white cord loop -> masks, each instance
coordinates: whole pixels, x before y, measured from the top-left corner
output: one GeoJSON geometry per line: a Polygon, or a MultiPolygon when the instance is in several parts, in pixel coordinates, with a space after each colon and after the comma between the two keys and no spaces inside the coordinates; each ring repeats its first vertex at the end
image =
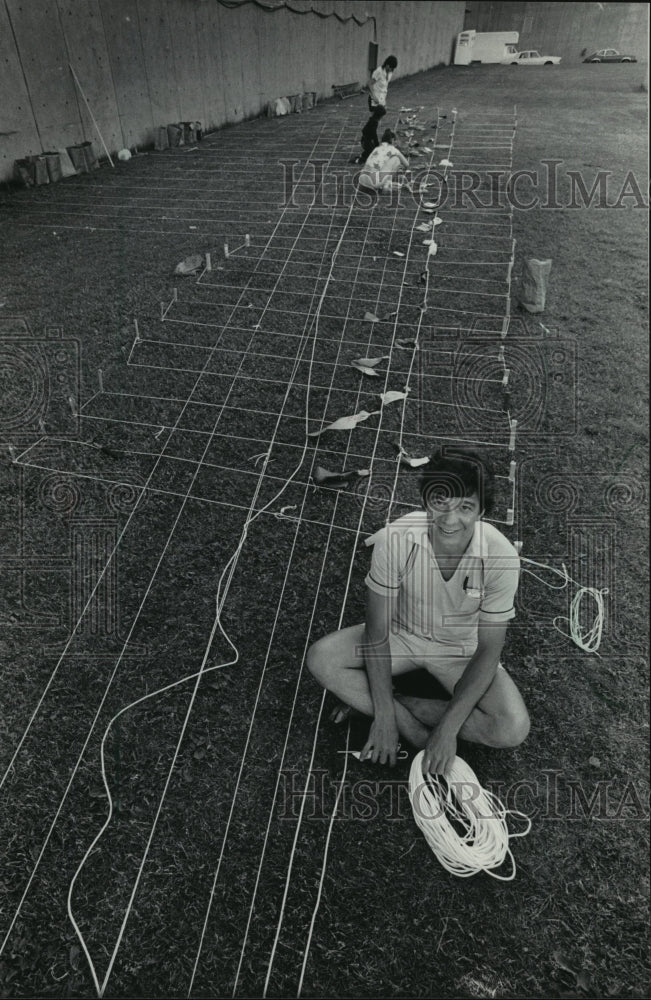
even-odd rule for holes
{"type": "Polygon", "coordinates": [[[515,861],[509,846],[509,838],[525,836],[531,830],[531,820],[524,813],[506,809],[497,796],[481,787],[475,774],[468,764],[459,757],[455,757],[447,780],[440,774],[422,775],[423,750],[412,761],[409,779],[409,794],[415,821],[441,865],[450,872],[460,877],[469,877],[483,871],[501,881],[513,881],[516,871],[515,861]],[[509,833],[506,822],[507,815],[515,816],[526,821],[526,829],[517,833],[509,833]],[[495,870],[503,864],[508,854],[512,869],[509,875],[498,874],[495,870]]]}
{"type": "Polygon", "coordinates": [[[571,583],[579,588],[570,605],[569,618],[558,616],[553,619],[553,627],[563,635],[569,638],[581,649],[586,652],[598,655],[598,651],[601,641],[605,617],[604,596],[609,594],[608,588],[584,587],[570,576],[564,563],[561,570],[537,562],[520,556],[521,562],[547,570],[561,577],[563,581],[560,585],[551,584],[536,573],[523,566],[523,570],[528,573],[544,585],[554,590],[563,590],[571,583]],[[583,631],[581,624],[580,610],[582,601],[585,596],[590,596],[594,601],[596,606],[595,617],[591,627],[583,631]],[[559,627],[558,622],[568,623],[569,633],[559,627]]]}

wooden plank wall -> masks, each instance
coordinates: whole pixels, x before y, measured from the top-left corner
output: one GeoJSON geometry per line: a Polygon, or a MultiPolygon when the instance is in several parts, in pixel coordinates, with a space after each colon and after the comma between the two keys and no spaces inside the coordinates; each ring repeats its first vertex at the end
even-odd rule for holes
{"type": "MultiPolygon", "coordinates": [[[[313,89],[322,98],[332,96],[332,85],[367,80],[368,44],[375,37],[371,20],[361,25],[311,13],[297,14],[283,8],[270,12],[250,2],[227,8],[215,0],[0,0],[0,180],[11,179],[15,158],[91,139],[102,152],[88,113],[71,77],[69,62],[73,65],[110,150],[152,143],[156,126],[180,120],[200,120],[206,130],[260,114],[269,100],[313,89]]],[[[453,39],[463,27],[465,2],[411,0],[291,0],[294,7],[343,16],[375,16],[381,60],[393,52],[399,60],[397,78],[450,61],[453,39]]]]}

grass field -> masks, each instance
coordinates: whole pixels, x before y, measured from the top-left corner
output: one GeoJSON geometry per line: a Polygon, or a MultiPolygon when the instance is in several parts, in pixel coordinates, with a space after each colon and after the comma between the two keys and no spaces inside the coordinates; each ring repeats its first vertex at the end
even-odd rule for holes
{"type": "MultiPolygon", "coordinates": [[[[70,882],[108,815],[100,751],[113,804],[111,821],[75,881],[71,907],[106,996],[296,996],[359,997],[640,997],[648,994],[648,713],[646,529],[647,296],[646,163],[646,101],[638,66],[440,69],[391,85],[388,124],[415,108],[415,139],[414,171],[451,159],[439,210],[438,249],[424,277],[428,213],[406,193],[366,209],[348,199],[365,103],[361,97],[284,119],[252,121],[208,135],[197,149],[147,153],[51,187],[1,192],[3,284],[0,311],[5,453],[0,475],[4,563],[2,604],[2,995],[91,997],[96,987],[66,909],[70,882]],[[406,791],[409,763],[374,768],[339,753],[362,744],[366,727],[357,721],[348,736],[328,722],[329,703],[303,668],[305,649],[319,635],[362,619],[369,552],[362,539],[417,503],[417,474],[396,463],[397,445],[418,456],[448,441],[480,441],[500,476],[496,522],[530,559],[568,572],[580,585],[608,589],[600,656],[582,651],[557,630],[578,587],[552,591],[558,576],[524,574],[504,659],[532,714],[532,734],[513,752],[459,746],[482,783],[534,820],[530,835],[514,842],[516,880],[458,879],[441,869],[413,821],[406,791]],[[546,309],[534,317],[517,307],[521,263],[528,257],[553,260],[546,309]],[[311,485],[316,468],[372,471],[338,491],[311,485]],[[353,430],[306,437],[340,415],[381,410],[353,430]],[[208,252],[213,266],[196,277],[174,276],[175,265],[189,254],[208,252]],[[375,380],[349,366],[352,358],[387,356],[375,380]],[[506,365],[517,432],[514,452],[501,384],[506,365]],[[536,203],[526,209],[505,196],[505,178],[522,169],[515,196],[536,203]],[[287,205],[282,161],[295,161],[295,201],[287,205]],[[378,393],[407,387],[409,397],[380,407],[378,393]],[[479,180],[475,198],[460,195],[462,172],[479,180]],[[313,160],[323,162],[324,185],[314,181],[313,160]],[[588,192],[603,177],[602,204],[588,192]],[[556,170],[555,192],[543,179],[556,170]]],[[[580,613],[583,626],[595,616],[588,597],[580,613]]]]}

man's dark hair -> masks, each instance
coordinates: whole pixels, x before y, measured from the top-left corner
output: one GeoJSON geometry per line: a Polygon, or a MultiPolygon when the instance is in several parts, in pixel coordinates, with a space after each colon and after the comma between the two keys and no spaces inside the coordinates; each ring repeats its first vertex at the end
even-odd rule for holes
{"type": "Polygon", "coordinates": [[[485,458],[470,450],[463,448],[448,449],[440,449],[433,454],[420,479],[420,494],[424,508],[436,498],[461,498],[477,494],[481,510],[484,515],[490,515],[494,504],[494,476],[492,468],[485,458]]]}
{"type": "Polygon", "coordinates": [[[390,129],[386,129],[383,133],[381,138],[381,142],[392,143],[396,137],[396,134],[390,129]]]}
{"type": "Polygon", "coordinates": [[[383,68],[387,68],[393,72],[397,68],[398,62],[397,58],[393,55],[389,55],[384,61],[383,64],[383,68]]]}

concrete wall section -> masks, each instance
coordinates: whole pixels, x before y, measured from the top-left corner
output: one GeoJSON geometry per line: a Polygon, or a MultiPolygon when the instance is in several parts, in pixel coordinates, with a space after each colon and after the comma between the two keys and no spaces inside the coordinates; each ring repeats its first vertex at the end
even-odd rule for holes
{"type": "MultiPolygon", "coordinates": [[[[123,145],[106,37],[98,0],[88,0],[81,8],[77,0],[58,0],[60,20],[65,39],[69,62],[73,67],[109,149],[118,149],[123,145]]],[[[99,152],[98,138],[91,117],[80,93],[76,90],[75,95],[82,130],[74,139],[92,140],[99,152]]]]}
{"type": "MultiPolygon", "coordinates": [[[[181,120],[181,110],[177,82],[173,68],[175,64],[171,27],[166,5],[159,0],[138,0],[137,8],[143,55],[152,117],[156,123],[164,124],[181,120]]],[[[210,5],[205,4],[202,9],[208,9],[210,5]]]]}
{"type": "Polygon", "coordinates": [[[314,5],[325,17],[283,9],[269,11],[251,2],[227,8],[215,0],[0,0],[0,39],[2,98],[0,102],[0,181],[12,176],[14,158],[92,138],[99,154],[102,150],[87,110],[74,83],[68,64],[73,65],[110,151],[153,142],[155,127],[175,121],[200,119],[207,130],[261,113],[269,100],[310,90],[322,98],[332,96],[332,84],[367,82],[368,46],[375,34],[372,20],[359,24],[351,18],[375,17],[381,60],[393,51],[399,59],[398,77],[449,62],[453,40],[463,27],[465,3],[423,0],[293,0],[292,6],[306,10],[314,5]]]}
{"type": "Polygon", "coordinates": [[[100,7],[109,54],[111,71],[119,117],[120,131],[122,138],[121,146],[129,147],[135,144],[142,144],[152,128],[152,110],[136,0],[99,0],[100,7]]]}
{"type": "MultiPolygon", "coordinates": [[[[160,2],[159,6],[163,11],[166,7],[172,42],[172,60],[167,69],[168,74],[175,80],[178,99],[179,121],[188,121],[200,118],[200,111],[202,103],[202,82],[200,72],[200,61],[196,21],[194,17],[188,18],[185,9],[175,0],[167,0],[168,3],[160,2]]],[[[149,78],[149,86],[151,94],[152,78],[149,78]]],[[[172,122],[175,119],[165,119],[172,122]]]]}
{"type": "Polygon", "coordinates": [[[2,100],[0,127],[0,177],[12,177],[14,160],[32,154],[40,153],[42,148],[30,102],[29,94],[18,52],[14,39],[7,9],[4,5],[0,5],[0,93],[2,100]]]}
{"type": "Polygon", "coordinates": [[[241,39],[239,27],[239,11],[217,5],[218,25],[218,40],[220,47],[222,75],[221,83],[224,95],[225,115],[225,123],[232,123],[243,120],[244,116],[243,109],[244,99],[242,90],[241,53],[241,39]]]}
{"type": "Polygon", "coordinates": [[[78,142],[83,137],[76,90],[68,65],[68,51],[62,30],[56,1],[34,4],[26,3],[21,0],[6,0],[6,7],[16,43],[29,94],[34,123],[45,151],[78,142]]]}
{"type": "Polygon", "coordinates": [[[634,55],[639,61],[648,61],[648,26],[649,8],[647,3],[528,2],[494,3],[469,0],[464,27],[481,31],[514,30],[520,32],[520,49],[536,48],[541,54],[560,55],[564,61],[575,64],[581,62],[585,54],[610,46],[623,53],[634,55]]]}
{"type": "MultiPolygon", "coordinates": [[[[213,128],[226,121],[221,50],[219,38],[219,5],[206,3],[199,6],[195,17],[199,56],[200,76],[202,87],[202,103],[197,117],[207,129],[213,128]]],[[[159,122],[173,121],[174,117],[159,118],[159,122]]]]}
{"type": "Polygon", "coordinates": [[[242,86],[242,109],[244,117],[251,117],[258,113],[263,102],[262,96],[264,87],[263,78],[265,66],[261,60],[259,33],[256,29],[259,19],[257,9],[252,5],[248,5],[241,10],[234,12],[238,16],[241,44],[240,51],[242,86]]]}

